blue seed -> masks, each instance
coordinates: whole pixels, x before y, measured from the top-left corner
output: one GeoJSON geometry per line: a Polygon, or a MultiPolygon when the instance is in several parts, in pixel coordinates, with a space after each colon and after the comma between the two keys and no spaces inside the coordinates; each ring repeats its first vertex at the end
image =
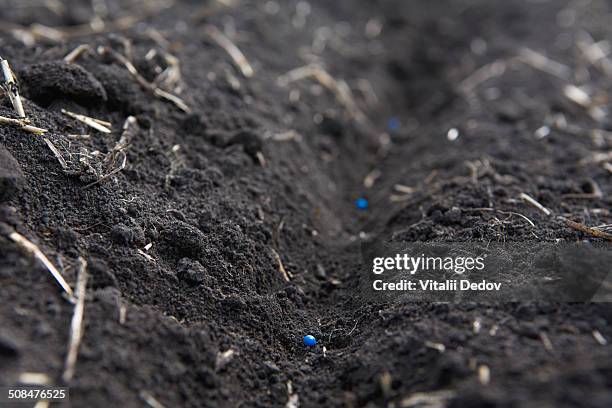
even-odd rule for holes
{"type": "Polygon", "coordinates": [[[400,129],[401,125],[401,124],[400,120],[396,117],[390,117],[388,121],[388,129],[391,131],[397,131],[400,129]]]}
{"type": "Polygon", "coordinates": [[[311,347],[315,346],[317,343],[317,341],[315,337],[311,335],[307,335],[303,337],[303,341],[306,346],[311,347]]]}
{"type": "Polygon", "coordinates": [[[360,210],[364,210],[368,209],[369,205],[369,201],[365,198],[361,197],[356,200],[355,203],[356,208],[360,210]]]}

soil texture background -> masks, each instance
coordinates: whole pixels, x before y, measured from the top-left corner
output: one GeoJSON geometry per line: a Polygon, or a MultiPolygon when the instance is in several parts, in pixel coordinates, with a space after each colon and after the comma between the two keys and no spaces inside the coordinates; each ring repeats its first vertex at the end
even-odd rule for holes
{"type": "MultiPolygon", "coordinates": [[[[155,0],[40,1],[4,0],[0,12],[0,56],[11,62],[31,124],[49,130],[42,136],[0,124],[0,385],[14,385],[23,372],[46,373],[55,385],[70,386],[70,406],[80,407],[316,407],[612,407],[612,308],[609,303],[422,303],[373,301],[362,297],[360,245],[373,237],[399,242],[603,242],[601,238],[568,227],[564,218],[605,231],[612,223],[612,123],[608,111],[612,80],[612,63],[605,54],[612,38],[612,7],[607,1],[505,1],[468,0],[440,2],[391,0],[349,1],[155,0]],[[9,238],[14,230],[39,247],[74,289],[81,256],[90,275],[84,311],[84,333],[73,379],[61,382],[74,307],[44,267],[9,238]],[[110,133],[101,132],[65,114],[63,110],[110,122],[110,133]],[[241,51],[252,68],[239,67],[219,40],[219,33],[241,51]],[[550,216],[519,198],[527,193],[550,211],[550,216]],[[304,334],[313,334],[320,342],[309,350],[301,342],[304,334]],[[80,44],[85,50],[69,63],[63,59],[80,44]],[[367,211],[354,206],[358,197],[368,198],[367,211]]],[[[0,99],[0,116],[17,117],[6,93],[0,99]]]]}

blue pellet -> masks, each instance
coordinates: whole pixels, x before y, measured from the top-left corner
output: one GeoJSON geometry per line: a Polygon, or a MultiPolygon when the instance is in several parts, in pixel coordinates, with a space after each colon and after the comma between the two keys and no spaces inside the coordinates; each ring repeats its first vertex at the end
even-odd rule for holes
{"type": "Polygon", "coordinates": [[[360,210],[365,210],[369,208],[369,201],[365,198],[361,197],[356,200],[355,203],[356,208],[360,210]]]}
{"type": "Polygon", "coordinates": [[[311,335],[307,335],[303,337],[303,341],[306,346],[311,347],[315,346],[317,343],[317,341],[315,337],[311,335]]]}
{"type": "Polygon", "coordinates": [[[400,129],[401,125],[401,124],[400,120],[396,117],[390,117],[388,121],[388,129],[391,131],[397,131],[400,129]]]}

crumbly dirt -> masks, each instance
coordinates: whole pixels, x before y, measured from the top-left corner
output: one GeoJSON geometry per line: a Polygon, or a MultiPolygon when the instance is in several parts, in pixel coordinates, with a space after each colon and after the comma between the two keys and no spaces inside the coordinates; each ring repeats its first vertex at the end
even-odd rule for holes
{"type": "MultiPolygon", "coordinates": [[[[73,308],[44,268],[7,238],[13,229],[37,244],[74,287],[80,256],[86,260],[91,277],[87,292],[84,335],[70,391],[72,407],[146,406],[147,395],[167,407],[289,407],[288,381],[301,407],[415,407],[414,393],[428,393],[440,407],[608,407],[612,405],[612,309],[609,304],[376,302],[360,297],[360,242],[374,235],[396,241],[530,242],[600,240],[567,227],[559,215],[590,226],[611,225],[610,121],[606,113],[612,83],[600,61],[589,62],[579,47],[588,32],[597,41],[609,39],[611,7],[604,1],[470,1],[436,2],[395,0],[283,2],[246,1],[97,1],[107,7],[97,10],[110,32],[82,32],[93,15],[90,1],[43,2],[10,0],[1,13],[0,55],[9,60],[19,80],[27,114],[34,125],[50,130],[45,136],[67,161],[64,169],[42,137],[0,125],[0,382],[12,386],[21,372],[44,372],[60,386],[73,308]],[[181,76],[167,89],[188,104],[189,114],[141,85],[115,57],[95,51],[103,45],[127,56],[148,83],[168,66],[166,52],[179,59],[181,76]],[[283,84],[280,75],[314,62],[352,89],[354,107],[311,78],[283,84]],[[246,79],[224,50],[207,35],[206,24],[216,25],[243,51],[256,74],[246,79]],[[111,122],[112,134],[101,133],[61,113],[63,109],[111,122]],[[527,47],[563,65],[551,74],[529,64],[527,47]],[[563,96],[567,85],[583,86],[593,98],[590,110],[563,96]],[[553,212],[548,216],[517,198],[526,192],[553,212]],[[35,23],[57,28],[67,36],[58,40],[33,29],[35,23]],[[92,47],[69,65],[61,59],[81,43],[92,47]],[[308,350],[301,343],[303,334],[316,335],[320,344],[308,350]],[[112,22],[129,14],[139,20],[122,28],[112,22]],[[354,200],[362,196],[369,199],[368,211],[356,210],[354,200]],[[130,115],[138,121],[124,133],[121,127],[130,115]],[[362,181],[373,172],[380,175],[369,188],[362,181]],[[228,350],[235,352],[228,361],[220,357],[228,350]]],[[[0,99],[0,116],[15,116],[7,96],[0,99]]]]}

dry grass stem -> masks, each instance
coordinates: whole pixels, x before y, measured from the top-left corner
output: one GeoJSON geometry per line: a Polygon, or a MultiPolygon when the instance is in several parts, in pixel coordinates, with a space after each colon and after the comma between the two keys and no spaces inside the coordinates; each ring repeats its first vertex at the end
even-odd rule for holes
{"type": "Polygon", "coordinates": [[[289,130],[284,132],[273,134],[272,136],[272,140],[279,142],[286,142],[294,140],[301,141],[302,137],[297,131],[293,130],[289,130]]]}
{"type": "Polygon", "coordinates": [[[543,344],[545,349],[550,352],[554,352],[554,348],[550,339],[546,333],[545,332],[541,332],[540,331],[539,336],[543,344]]]}
{"type": "Polygon", "coordinates": [[[456,394],[455,391],[447,390],[441,390],[428,393],[421,393],[421,392],[413,394],[401,400],[398,407],[405,408],[443,408],[447,406],[450,400],[454,398],[456,394]]]}
{"type": "Polygon", "coordinates": [[[32,372],[24,372],[19,375],[18,380],[18,384],[35,385],[47,385],[51,383],[51,379],[48,375],[44,373],[32,372]]]}
{"type": "Polygon", "coordinates": [[[287,381],[287,389],[288,399],[285,405],[285,408],[298,408],[299,406],[299,398],[298,394],[294,391],[293,386],[291,381],[287,381]]]}
{"type": "Polygon", "coordinates": [[[351,90],[347,83],[343,80],[336,80],[325,70],[321,66],[314,64],[294,69],[283,75],[278,78],[278,85],[285,86],[293,82],[307,78],[313,78],[323,86],[332,92],[340,104],[344,107],[351,117],[361,123],[366,122],[366,116],[358,107],[356,103],[351,90]]]}
{"type": "Polygon", "coordinates": [[[21,99],[19,92],[19,88],[16,82],[12,71],[7,60],[0,58],[0,63],[4,79],[4,83],[3,85],[7,93],[15,111],[20,118],[25,118],[26,116],[21,99]]]}
{"type": "Polygon", "coordinates": [[[69,297],[71,300],[73,297],[73,293],[72,289],[61,274],[38,247],[23,236],[16,232],[12,232],[9,236],[10,239],[24,249],[34,255],[36,259],[42,263],[52,275],[69,297]]]}
{"type": "Polygon", "coordinates": [[[226,51],[240,70],[243,75],[247,78],[254,76],[254,70],[241,50],[226,36],[215,26],[208,24],[204,28],[205,33],[218,45],[226,51]]]}
{"type": "Polygon", "coordinates": [[[564,96],[574,103],[582,107],[587,110],[588,114],[595,120],[600,122],[605,119],[607,115],[605,110],[600,106],[596,106],[591,96],[586,92],[582,89],[574,85],[569,84],[565,86],[563,90],[564,96]]]}
{"type": "Polygon", "coordinates": [[[500,210],[493,208],[470,208],[468,209],[462,209],[462,211],[467,211],[488,212],[496,212],[500,214],[507,215],[517,216],[523,219],[528,222],[531,226],[535,228],[536,226],[534,222],[530,219],[524,215],[520,213],[509,211],[500,210]]]}
{"type": "Polygon", "coordinates": [[[85,124],[94,129],[107,134],[113,131],[106,126],[110,126],[111,123],[95,119],[85,115],[79,114],[62,109],[61,112],[66,115],[85,124]]]}
{"type": "Polygon", "coordinates": [[[532,197],[525,193],[521,193],[519,197],[522,200],[544,214],[544,215],[549,216],[551,215],[551,211],[545,207],[540,203],[532,197]]]}
{"type": "Polygon", "coordinates": [[[68,166],[61,153],[55,146],[48,138],[44,138],[44,140],[47,145],[53,153],[58,160],[60,164],[64,170],[68,169],[68,166]]]}
{"type": "Polygon", "coordinates": [[[365,188],[372,188],[377,180],[382,176],[382,172],[377,169],[375,169],[371,171],[364,177],[363,184],[365,188]]]}
{"type": "Polygon", "coordinates": [[[427,341],[424,342],[425,347],[436,350],[440,353],[444,353],[446,350],[446,348],[444,344],[427,340],[427,341]]]}
{"type": "Polygon", "coordinates": [[[578,48],[589,63],[601,71],[607,76],[612,77],[612,62],[608,57],[610,50],[609,44],[605,41],[595,42],[590,34],[586,32],[581,32],[577,44],[578,48]]]}
{"type": "Polygon", "coordinates": [[[49,130],[30,125],[28,121],[24,119],[17,119],[0,116],[0,124],[8,125],[20,128],[21,130],[38,135],[41,135],[47,132],[49,130]]]}
{"type": "Polygon", "coordinates": [[[570,78],[572,71],[568,66],[555,61],[540,53],[528,48],[522,48],[519,53],[519,60],[524,63],[534,68],[562,79],[566,80],[570,78]]]}
{"type": "Polygon", "coordinates": [[[478,378],[480,383],[485,386],[489,384],[490,382],[491,377],[490,368],[486,365],[483,364],[478,367],[478,378]]]}
{"type": "Polygon", "coordinates": [[[597,183],[593,180],[589,180],[588,184],[590,185],[591,193],[566,194],[563,195],[564,198],[577,199],[599,199],[603,198],[603,193],[601,189],[597,183]]]}
{"type": "Polygon", "coordinates": [[[96,51],[101,55],[109,55],[114,59],[125,67],[139,84],[140,85],[147,90],[153,93],[156,97],[170,101],[183,111],[187,113],[191,113],[191,110],[185,102],[179,97],[161,89],[155,83],[151,83],[142,76],[133,64],[128,58],[116,51],[108,47],[100,46],[96,51]]]}
{"type": "Polygon", "coordinates": [[[278,265],[279,270],[285,281],[289,282],[291,277],[290,273],[286,270],[280,256],[276,250],[275,249],[271,249],[274,257],[278,265]]]}
{"type": "Polygon", "coordinates": [[[83,321],[86,291],[86,286],[88,278],[87,267],[87,263],[83,258],[79,258],[79,269],[76,287],[76,303],[72,319],[69,339],[68,352],[66,358],[64,371],[62,375],[62,379],[64,383],[68,383],[73,378],[80,345],[83,334],[83,321]]]}
{"type": "Polygon", "coordinates": [[[48,400],[38,400],[35,404],[33,408],[48,408],[50,405],[50,401],[48,400]]]}
{"type": "Polygon", "coordinates": [[[593,330],[592,333],[592,334],[594,338],[600,345],[605,346],[609,343],[608,342],[606,338],[597,330],[593,330]]]}
{"type": "Polygon", "coordinates": [[[166,407],[162,404],[148,392],[146,391],[141,391],[139,394],[141,399],[151,408],[164,408],[166,407]]]}
{"type": "Polygon", "coordinates": [[[507,65],[507,61],[501,60],[497,60],[482,67],[475,71],[468,77],[461,82],[460,87],[464,92],[469,93],[481,84],[489,80],[503,75],[506,71],[507,65]]]}
{"type": "Polygon", "coordinates": [[[224,352],[218,352],[216,357],[215,366],[215,371],[219,371],[232,361],[236,353],[234,349],[229,349],[224,352]]]}
{"type": "Polygon", "coordinates": [[[72,51],[64,57],[64,62],[68,63],[72,63],[84,53],[91,50],[93,48],[88,44],[82,44],[78,46],[72,51]]]}
{"type": "Polygon", "coordinates": [[[122,156],[119,166],[114,168],[113,170],[106,174],[102,176],[97,180],[85,186],[84,189],[90,188],[100,183],[110,177],[116,174],[125,169],[127,162],[127,156],[122,150],[115,155],[113,159],[113,165],[116,164],[117,157],[120,155],[122,156]]]}

